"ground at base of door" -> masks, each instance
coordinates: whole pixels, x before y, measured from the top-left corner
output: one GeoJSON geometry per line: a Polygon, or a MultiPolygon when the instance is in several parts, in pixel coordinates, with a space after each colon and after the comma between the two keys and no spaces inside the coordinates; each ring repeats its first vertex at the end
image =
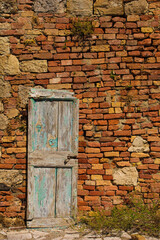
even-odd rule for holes
{"type": "Polygon", "coordinates": [[[60,230],[54,229],[19,229],[15,230],[11,229],[0,229],[0,240],[160,240],[160,238],[151,237],[142,235],[143,234],[135,233],[129,234],[129,233],[122,231],[117,232],[115,231],[109,235],[104,236],[96,234],[93,232],[80,231],[76,231],[71,229],[60,230]]]}

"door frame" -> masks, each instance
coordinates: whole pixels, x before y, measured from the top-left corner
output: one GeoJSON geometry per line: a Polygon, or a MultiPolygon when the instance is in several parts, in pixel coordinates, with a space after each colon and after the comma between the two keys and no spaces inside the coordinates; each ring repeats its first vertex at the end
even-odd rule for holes
{"type": "Polygon", "coordinates": [[[71,219],[75,217],[77,210],[77,188],[78,166],[78,161],[76,158],[78,154],[78,145],[79,113],[79,100],[73,96],[73,93],[66,91],[61,90],[31,89],[30,96],[29,95],[28,114],[28,160],[27,164],[28,168],[27,177],[27,227],[31,228],[44,227],[60,227],[67,226],[71,220],[71,219]],[[48,151],[47,158],[47,162],[43,161],[45,155],[42,150],[32,150],[32,123],[33,105],[34,101],[39,101],[37,100],[54,101],[73,101],[73,116],[74,120],[72,142],[71,151],[64,151],[62,152],[58,151],[57,153],[52,150],[48,151]],[[71,217],[63,218],[55,218],[51,217],[45,218],[35,218],[34,215],[34,168],[38,168],[36,167],[40,167],[47,168],[45,167],[54,168],[58,167],[67,168],[72,168],[72,174],[71,185],[72,189],[71,200],[71,217]]]}

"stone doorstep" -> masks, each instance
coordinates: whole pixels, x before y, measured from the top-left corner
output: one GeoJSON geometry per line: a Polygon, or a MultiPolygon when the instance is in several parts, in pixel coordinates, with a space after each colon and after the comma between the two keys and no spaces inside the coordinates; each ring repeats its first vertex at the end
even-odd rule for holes
{"type": "Polygon", "coordinates": [[[16,232],[17,233],[13,232],[8,232],[7,235],[7,239],[10,240],[25,240],[32,239],[32,237],[31,233],[27,232],[18,232],[20,233],[16,232]]]}

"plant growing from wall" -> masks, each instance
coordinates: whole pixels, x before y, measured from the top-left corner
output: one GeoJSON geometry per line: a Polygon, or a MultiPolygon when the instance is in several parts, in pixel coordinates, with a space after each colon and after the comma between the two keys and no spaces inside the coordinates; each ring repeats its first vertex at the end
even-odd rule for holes
{"type": "Polygon", "coordinates": [[[79,18],[77,19],[72,21],[71,26],[71,36],[74,36],[79,43],[82,43],[83,47],[84,45],[84,41],[85,41],[92,35],[94,31],[94,27],[92,23],[93,22],[87,19],[88,20],[80,20],[79,18]]]}
{"type": "Polygon", "coordinates": [[[31,39],[25,39],[24,42],[25,47],[28,46],[32,46],[36,44],[36,40],[33,38],[31,39]]]}

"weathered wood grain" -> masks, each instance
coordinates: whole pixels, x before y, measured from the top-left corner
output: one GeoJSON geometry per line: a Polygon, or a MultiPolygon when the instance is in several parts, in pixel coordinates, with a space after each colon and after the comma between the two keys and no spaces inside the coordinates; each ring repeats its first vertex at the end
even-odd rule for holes
{"type": "Polygon", "coordinates": [[[64,100],[71,99],[76,99],[73,95],[74,93],[73,92],[69,92],[64,90],[53,90],[47,89],[49,90],[43,89],[36,89],[32,88],[30,94],[30,98],[32,98],[37,99],[35,98],[42,99],[66,99],[64,100]]]}
{"type": "Polygon", "coordinates": [[[27,176],[28,182],[27,197],[27,218],[28,220],[32,220],[33,218],[33,214],[34,198],[34,190],[33,192],[34,187],[34,183],[33,178],[34,180],[33,173],[33,166],[28,166],[28,172],[27,176]]]}
{"type": "Polygon", "coordinates": [[[70,168],[57,168],[57,181],[56,198],[56,217],[61,217],[61,218],[65,217],[69,217],[71,214],[71,203],[72,185],[71,181],[72,179],[72,169],[70,168]]]}
{"type": "Polygon", "coordinates": [[[73,126],[73,121],[72,104],[74,102],[66,101],[63,101],[59,102],[59,119],[58,136],[58,151],[71,151],[72,140],[73,126]]]}
{"type": "Polygon", "coordinates": [[[79,132],[79,100],[77,99],[73,101],[73,128],[72,143],[72,149],[73,155],[76,155],[77,157],[78,153],[78,148],[79,132]]]}

